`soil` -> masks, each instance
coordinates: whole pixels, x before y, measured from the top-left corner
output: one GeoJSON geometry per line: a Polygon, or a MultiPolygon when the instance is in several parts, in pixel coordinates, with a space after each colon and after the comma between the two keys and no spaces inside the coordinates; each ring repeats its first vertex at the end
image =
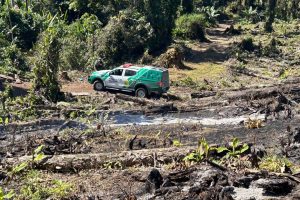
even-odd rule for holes
{"type": "MultiPolygon", "coordinates": [[[[72,184],[74,189],[65,199],[221,199],[299,199],[300,179],[299,174],[290,172],[284,164],[284,171],[275,173],[260,169],[253,160],[259,160],[267,154],[282,157],[286,156],[295,166],[299,165],[300,140],[298,127],[300,121],[299,108],[300,96],[299,79],[295,78],[284,81],[273,82],[268,80],[266,84],[254,87],[215,89],[211,91],[200,91],[194,88],[172,87],[170,93],[160,98],[142,99],[136,98],[132,95],[109,91],[95,92],[83,77],[69,76],[73,81],[62,81],[62,92],[71,93],[70,102],[60,102],[55,105],[40,105],[35,108],[41,118],[0,126],[0,183],[6,191],[13,189],[18,192],[21,186],[26,184],[26,179],[13,179],[8,182],[10,169],[19,163],[32,159],[32,154],[37,147],[44,145],[43,152],[46,157],[32,167],[42,173],[40,178],[46,182],[62,180],[72,184]],[[183,160],[188,154],[197,150],[200,138],[205,138],[210,145],[215,147],[222,146],[230,148],[230,143],[235,137],[249,146],[248,151],[235,158],[230,158],[227,162],[217,164],[207,157],[200,162],[184,162],[183,160]],[[255,122],[250,125],[249,121],[255,122]]],[[[222,25],[208,32],[211,43],[207,43],[195,50],[187,62],[217,62],[222,65],[227,59],[227,49],[231,44],[230,37],[222,34],[229,25],[222,25]]],[[[31,87],[27,82],[20,84],[14,84],[16,95],[20,95],[31,87]]],[[[222,153],[212,152],[211,158],[220,159],[222,153]]]]}

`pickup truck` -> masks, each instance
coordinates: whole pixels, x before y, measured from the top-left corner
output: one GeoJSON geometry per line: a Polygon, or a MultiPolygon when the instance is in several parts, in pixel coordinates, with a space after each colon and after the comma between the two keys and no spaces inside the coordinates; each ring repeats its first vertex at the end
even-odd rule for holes
{"type": "Polygon", "coordinates": [[[106,89],[110,89],[123,91],[128,92],[134,92],[137,97],[143,98],[148,97],[153,94],[162,95],[160,94],[165,93],[170,89],[169,77],[169,73],[167,69],[150,66],[139,66],[131,64],[125,64],[111,70],[102,70],[93,72],[88,78],[88,83],[93,84],[94,90],[98,91],[102,91],[106,89]]]}

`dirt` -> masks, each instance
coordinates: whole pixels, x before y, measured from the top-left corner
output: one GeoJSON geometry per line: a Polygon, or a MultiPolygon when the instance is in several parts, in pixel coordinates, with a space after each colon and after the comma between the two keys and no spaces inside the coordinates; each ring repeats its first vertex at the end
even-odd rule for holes
{"type": "MultiPolygon", "coordinates": [[[[299,125],[298,105],[299,93],[290,91],[297,91],[297,83],[287,85],[239,91],[224,91],[220,94],[214,93],[207,96],[191,96],[184,99],[171,100],[166,97],[161,99],[138,100],[130,95],[92,92],[88,94],[82,94],[78,91],[75,102],[67,105],[55,107],[48,119],[13,124],[1,128],[0,152],[3,171],[13,163],[17,163],[31,158],[32,151],[40,145],[44,145],[44,154],[49,158],[35,168],[47,175],[47,180],[60,179],[74,184],[74,191],[71,195],[70,199],[126,199],[126,195],[132,195],[140,199],[203,199],[207,198],[218,199],[242,199],[249,194],[249,189],[234,183],[246,175],[247,167],[240,171],[227,166],[225,172],[219,168],[206,162],[188,167],[181,161],[187,154],[197,148],[199,139],[205,137],[209,144],[226,145],[235,137],[250,145],[261,146],[269,152],[279,155],[283,155],[280,138],[287,133],[288,126],[293,130],[299,125]],[[263,126],[257,129],[246,128],[244,123],[250,115],[254,120],[258,115],[262,115],[263,126]],[[157,187],[147,185],[152,168],[157,168],[162,179],[157,187]],[[65,116],[69,109],[77,112],[78,117],[71,120],[65,116]],[[85,101],[92,107],[96,106],[96,110],[87,115],[88,108],[83,112],[85,101]],[[215,120],[216,124],[205,124],[203,119],[215,120]],[[167,110],[163,106],[172,102],[173,109],[167,110]],[[267,111],[268,105],[274,105],[280,108],[267,111]],[[287,116],[287,108],[291,108],[292,116],[287,116]],[[235,118],[234,123],[228,123],[227,118],[235,118]],[[155,123],[151,120],[157,120],[162,119],[161,123],[155,123]],[[145,119],[149,124],[140,124],[139,119],[142,123],[145,119]],[[180,145],[176,146],[174,141],[179,141],[180,145]],[[51,117],[56,113],[57,119],[51,117]],[[117,123],[125,125],[116,127],[117,123]],[[175,123],[168,123],[169,119],[175,123]],[[218,182],[219,179],[226,182],[218,182]]],[[[257,190],[256,199],[263,199],[269,197],[276,197],[280,199],[294,194],[295,181],[285,178],[280,183],[278,175],[268,176],[260,175],[258,170],[255,180],[250,181],[250,190],[257,190]],[[272,184],[268,182],[269,188],[261,185],[270,180],[280,184],[286,184],[291,188],[289,192],[274,195],[263,191],[272,189],[272,184]],[[263,179],[258,183],[254,182],[263,179]]],[[[41,107],[45,115],[50,107],[41,107]]],[[[15,188],[14,184],[5,185],[5,188],[15,188]]],[[[291,149],[296,146],[288,144],[291,149]]],[[[296,131],[294,138],[298,138],[296,131]]],[[[294,155],[290,154],[292,160],[294,155]]]]}
{"type": "MultiPolygon", "coordinates": [[[[180,86],[173,86],[170,92],[161,98],[139,99],[130,94],[109,91],[96,93],[84,77],[88,74],[76,75],[68,74],[72,81],[61,81],[63,92],[71,93],[69,102],[60,102],[56,104],[35,106],[37,116],[35,120],[29,119],[0,126],[0,184],[6,191],[13,189],[19,193],[22,186],[27,184],[25,178],[11,178],[9,172],[19,163],[30,160],[35,149],[42,145],[45,158],[40,162],[32,164],[32,168],[40,172],[40,179],[48,183],[54,180],[61,180],[72,184],[73,190],[64,198],[72,199],[225,199],[299,199],[300,176],[285,165],[279,166],[285,170],[278,172],[269,172],[258,167],[258,162],[268,155],[288,158],[296,169],[299,165],[300,140],[299,133],[299,106],[300,98],[299,79],[295,78],[289,80],[274,82],[267,80],[262,84],[254,83],[255,87],[250,84],[240,88],[222,88],[214,87],[206,91],[180,86]],[[198,148],[199,142],[203,137],[212,147],[233,147],[229,146],[235,137],[241,141],[239,148],[245,144],[249,146],[249,150],[223,162],[221,153],[212,151],[208,157],[198,162],[186,162],[182,160],[198,148]],[[214,159],[221,161],[220,163],[213,163],[214,159]]],[[[183,64],[194,63],[201,65],[205,63],[214,63],[213,68],[223,66],[229,56],[228,50],[235,38],[222,33],[229,25],[221,24],[216,28],[207,31],[210,42],[187,46],[193,51],[183,64]]],[[[31,85],[25,82],[21,84],[13,84],[17,96],[27,93],[31,85]]],[[[194,66],[193,70],[181,71],[183,77],[187,73],[194,73],[200,66],[194,66]]],[[[261,78],[250,76],[248,80],[257,81],[261,78]]]]}

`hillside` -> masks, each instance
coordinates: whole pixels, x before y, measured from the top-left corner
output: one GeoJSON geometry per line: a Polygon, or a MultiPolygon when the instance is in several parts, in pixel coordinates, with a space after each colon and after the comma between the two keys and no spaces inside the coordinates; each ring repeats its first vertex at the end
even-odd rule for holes
{"type": "MultiPolygon", "coordinates": [[[[45,199],[113,199],[127,200],[147,199],[213,199],[218,200],[241,199],[300,199],[299,127],[300,114],[300,2],[296,0],[243,1],[223,0],[137,0],[133,1],[121,0],[88,0],[22,1],[0,1],[0,199],[40,200],[45,199]],[[137,68],[137,72],[145,66],[153,66],[168,69],[171,88],[165,93],[142,98],[136,97],[138,86],[131,93],[108,88],[97,92],[87,79],[94,71],[111,70],[125,63],[133,63],[133,69],[137,68]]],[[[164,87],[163,78],[154,84],[164,87]]]]}

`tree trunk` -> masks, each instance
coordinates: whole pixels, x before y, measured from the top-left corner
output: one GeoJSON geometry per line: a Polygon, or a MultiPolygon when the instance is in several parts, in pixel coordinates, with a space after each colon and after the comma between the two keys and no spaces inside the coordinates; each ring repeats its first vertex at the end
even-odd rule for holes
{"type": "Polygon", "coordinates": [[[296,19],[297,17],[297,11],[298,5],[297,7],[297,2],[296,1],[298,0],[293,0],[292,3],[291,9],[292,7],[291,11],[291,15],[292,19],[296,19]]]}
{"type": "MultiPolygon", "coordinates": [[[[174,160],[181,160],[190,152],[197,147],[191,147],[179,148],[171,148],[151,149],[139,150],[127,151],[112,153],[84,154],[79,154],[57,155],[47,157],[38,167],[45,170],[60,172],[71,172],[75,170],[78,171],[90,169],[94,169],[105,168],[106,164],[113,168],[116,167],[120,167],[125,168],[144,165],[145,166],[154,166],[158,162],[162,164],[168,164],[174,162],[174,160]]],[[[33,156],[25,156],[17,159],[15,158],[11,158],[7,159],[7,162],[12,165],[16,163],[22,162],[30,160],[33,156]]]]}
{"type": "Polygon", "coordinates": [[[265,26],[265,31],[268,32],[272,32],[273,30],[272,24],[273,24],[275,17],[275,11],[277,0],[269,0],[268,18],[267,19],[265,26]]]}
{"type": "Polygon", "coordinates": [[[29,0],[26,0],[25,5],[26,3],[26,11],[28,11],[29,5],[29,0]]]}

